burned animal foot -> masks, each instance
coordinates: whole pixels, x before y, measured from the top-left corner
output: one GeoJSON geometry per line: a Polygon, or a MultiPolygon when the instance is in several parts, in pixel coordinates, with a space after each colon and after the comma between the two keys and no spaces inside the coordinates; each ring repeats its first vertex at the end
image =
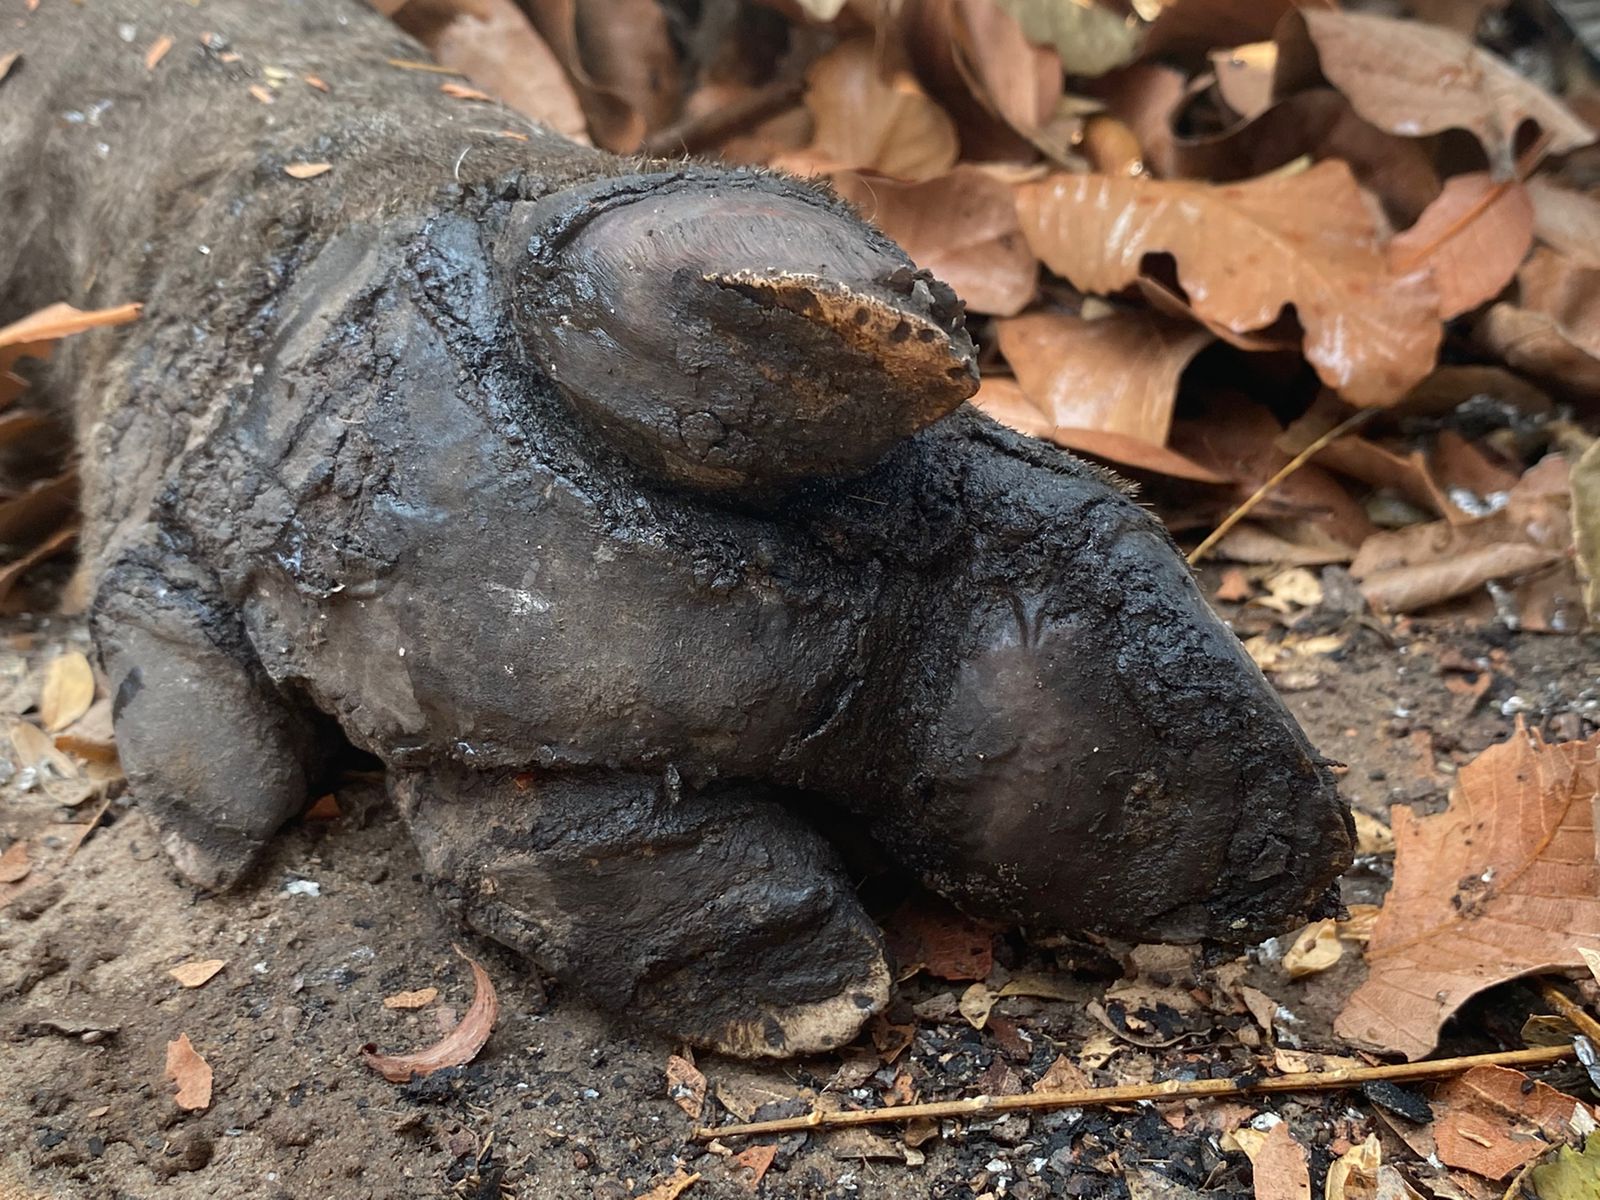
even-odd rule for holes
{"type": "Polygon", "coordinates": [[[887,1000],[890,982],[879,933],[862,909],[830,846],[775,803],[746,788],[680,794],[648,776],[543,777],[453,769],[395,777],[394,790],[440,899],[469,925],[535,959],[592,1000],[671,1035],[744,1058],[824,1051],[847,1042],[887,1000]]]}
{"type": "Polygon", "coordinates": [[[303,805],[307,794],[307,751],[313,740],[309,723],[279,693],[257,665],[237,620],[216,596],[209,579],[179,559],[131,553],[104,575],[91,615],[111,692],[118,750],[135,801],[156,826],[162,845],[181,874],[197,885],[217,891],[232,886],[253,865],[270,836],[303,805]]]}

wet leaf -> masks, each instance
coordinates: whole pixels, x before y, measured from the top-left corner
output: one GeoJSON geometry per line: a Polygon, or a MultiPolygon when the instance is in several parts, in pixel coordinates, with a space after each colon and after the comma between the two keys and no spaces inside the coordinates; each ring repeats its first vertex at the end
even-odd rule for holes
{"type": "Polygon", "coordinates": [[[1460,771],[1447,811],[1422,818],[1403,805],[1391,809],[1396,844],[1395,877],[1365,955],[1369,976],[1348,1001],[1335,1026],[1340,1035],[1417,1058],[1434,1048],[1442,1023],[1471,996],[1496,983],[1525,974],[1584,965],[1578,948],[1600,949],[1600,870],[1596,863],[1594,801],[1600,789],[1600,738],[1552,744],[1520,725],[1506,742],[1490,747],[1460,771]]]}
{"type": "Polygon", "coordinates": [[[219,959],[186,962],[169,970],[168,974],[178,982],[180,986],[186,989],[198,988],[207,982],[225,967],[227,960],[219,959]]]}
{"type": "Polygon", "coordinates": [[[474,982],[474,999],[459,1023],[438,1042],[422,1050],[399,1056],[380,1055],[371,1044],[362,1048],[361,1055],[364,1062],[390,1082],[405,1083],[416,1077],[424,1077],[442,1068],[461,1065],[471,1061],[483,1047],[492,1032],[499,1010],[497,994],[488,975],[477,962],[455,947],[455,951],[470,967],[474,982]]]}
{"type": "Polygon", "coordinates": [[[1148,254],[1171,254],[1179,279],[1195,312],[1240,334],[1268,327],[1292,304],[1305,333],[1304,353],[1324,381],[1352,404],[1391,404],[1430,372],[1441,336],[1436,294],[1424,271],[1398,277],[1391,273],[1368,205],[1344,163],[1328,161],[1297,174],[1269,176],[1244,183],[1216,186],[1196,182],[1061,176],[1017,189],[1022,231],[1042,261],[1084,291],[1110,294],[1140,279],[1148,254]]]}
{"type": "Polygon", "coordinates": [[[1180,376],[1192,357],[1212,339],[1208,331],[1137,311],[1119,311],[1095,320],[1055,313],[1037,313],[997,322],[999,345],[1025,394],[1054,426],[1112,432],[1163,446],[1167,440],[1180,376]]]}
{"type": "Polygon", "coordinates": [[[74,651],[59,655],[47,666],[39,704],[40,719],[47,732],[58,732],[74,723],[87,712],[94,699],[95,685],[93,670],[84,654],[74,651]]]}
{"type": "Polygon", "coordinates": [[[1090,77],[1102,75],[1131,61],[1138,52],[1143,32],[1137,20],[1092,2],[1084,3],[1077,0],[994,0],[1016,19],[1030,42],[1054,47],[1067,74],[1090,77]]]}
{"type": "Polygon", "coordinates": [[[1389,242],[1389,266],[1399,276],[1426,265],[1431,273],[1439,296],[1439,316],[1448,319],[1474,308],[1499,294],[1512,280],[1532,243],[1534,210],[1527,191],[1515,181],[1497,182],[1484,171],[1450,177],[1440,195],[1424,212],[1416,224],[1389,242]]]}
{"type": "Polygon", "coordinates": [[[1567,108],[1505,62],[1474,45],[1468,38],[1439,27],[1363,13],[1302,9],[1280,46],[1279,89],[1310,74],[1304,39],[1308,39],[1324,77],[1348,97],[1359,115],[1384,131],[1419,138],[1449,129],[1467,129],[1481,141],[1499,178],[1510,177],[1515,134],[1524,120],[1534,120],[1550,138],[1550,152],[1560,154],[1593,142],[1595,133],[1567,108]]]}
{"type": "Polygon", "coordinates": [[[687,1058],[675,1054],[668,1057],[666,1069],[667,1094],[691,1121],[698,1121],[703,1107],[707,1091],[707,1079],[687,1058]]]}
{"type": "Polygon", "coordinates": [[[437,987],[431,987],[395,993],[385,997],[382,1003],[385,1008],[393,1010],[411,1010],[425,1007],[436,1000],[439,993],[437,987]]]}
{"type": "Polygon", "coordinates": [[[1439,1158],[1445,1163],[1494,1180],[1504,1178],[1562,1140],[1578,1101],[1544,1083],[1532,1081],[1520,1071],[1494,1066],[1479,1066],[1441,1085],[1433,1096],[1435,1119],[1433,1127],[1439,1158]]]}
{"type": "Polygon", "coordinates": [[[175,1102],[179,1108],[189,1111],[203,1110],[210,1106],[213,1084],[212,1070],[203,1057],[194,1048],[186,1032],[167,1044],[165,1077],[177,1084],[175,1102]]]}
{"type": "MultiPolygon", "coordinates": [[[[803,159],[821,169],[867,170],[902,180],[921,181],[945,174],[956,162],[959,147],[954,125],[938,104],[927,95],[910,74],[898,70],[882,75],[872,42],[867,38],[844,42],[817,61],[807,73],[806,105],[813,115],[816,131],[803,159]]],[[[779,163],[788,162],[791,156],[780,156],[779,163]]]]}
{"type": "Polygon", "coordinates": [[[903,183],[892,179],[841,172],[833,177],[834,188],[907,251],[914,261],[954,288],[972,311],[1009,316],[1018,312],[1034,297],[1038,264],[1019,227],[1012,188],[979,167],[961,166],[942,176],[919,183],[903,183]]]}

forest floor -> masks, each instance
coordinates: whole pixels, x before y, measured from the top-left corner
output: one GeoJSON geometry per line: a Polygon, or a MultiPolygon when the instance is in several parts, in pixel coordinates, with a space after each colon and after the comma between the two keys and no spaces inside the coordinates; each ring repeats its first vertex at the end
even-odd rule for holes
{"type": "MultiPolygon", "coordinates": [[[[84,837],[96,796],[66,808],[60,782],[24,768],[0,788],[0,836],[35,846],[34,877],[13,883],[0,923],[0,1197],[501,1197],[576,1197],[619,1200],[697,1172],[688,1200],[747,1196],[766,1150],[737,1159],[746,1142],[692,1142],[695,1077],[670,1097],[665,1068],[676,1047],[596,1013],[494,945],[465,935],[431,903],[403,828],[373,782],[352,779],[338,789],[338,817],[291,823],[257,874],[234,894],[202,897],[176,877],[139,812],[117,799],[84,837]],[[432,1043],[471,1000],[471,978],[452,941],[483,963],[499,989],[500,1018],[486,1047],[473,1063],[400,1087],[365,1069],[357,1051],[366,1042],[392,1052],[432,1043]],[[182,1112],[163,1073],[167,1043],[185,1033],[214,1071],[214,1097],[205,1111],[182,1112]],[[183,987],[167,972],[187,960],[225,960],[203,986],[183,987]],[[438,998],[420,1009],[385,1008],[384,997],[433,986],[438,998]]],[[[1282,938],[1234,962],[1203,963],[1198,951],[1111,948],[1131,975],[1079,970],[999,933],[988,983],[1045,977],[1060,998],[1005,996],[980,1031],[957,1010],[966,985],[918,974],[904,981],[881,1035],[836,1055],[766,1066],[702,1057],[706,1123],[803,1112],[823,1092],[845,1106],[1026,1091],[1037,1082],[1110,1084],[1177,1076],[1236,1076],[1352,1051],[1331,1029],[1334,1012],[1365,972],[1358,953],[1298,982],[1285,974],[1282,938]],[[1239,997],[1262,993],[1279,1005],[1263,1027],[1239,997]]],[[[1353,1092],[1015,1115],[757,1140],[776,1148],[755,1193],[767,1197],[1130,1197],[1135,1200],[1251,1194],[1250,1168],[1231,1131],[1279,1113],[1308,1154],[1316,1196],[1331,1159],[1376,1132],[1390,1161],[1409,1162],[1435,1195],[1474,1200],[1502,1189],[1419,1158],[1419,1128],[1353,1092]]],[[[1287,701],[1323,753],[1348,765],[1343,787],[1355,808],[1383,820],[1391,803],[1439,811],[1458,767],[1511,732],[1516,714],[1554,740],[1593,729],[1600,690],[1600,637],[1516,634],[1500,628],[1353,622],[1311,611],[1300,619],[1336,633],[1340,647],[1280,679],[1287,701]]],[[[80,622],[13,618],[0,633],[0,710],[19,713],[33,705],[46,663],[88,642],[80,622]]],[[[1472,1052],[1513,1040],[1524,1015],[1545,1010],[1532,988],[1510,983],[1470,1006],[1447,1028],[1442,1051],[1472,1052]]],[[[1344,881],[1348,903],[1376,903],[1387,886],[1393,859],[1365,853],[1344,881]]],[[[1279,619],[1256,606],[1219,605],[1244,634],[1279,619]]],[[[1558,1088],[1582,1091],[1579,1066],[1542,1072],[1558,1088]]]]}

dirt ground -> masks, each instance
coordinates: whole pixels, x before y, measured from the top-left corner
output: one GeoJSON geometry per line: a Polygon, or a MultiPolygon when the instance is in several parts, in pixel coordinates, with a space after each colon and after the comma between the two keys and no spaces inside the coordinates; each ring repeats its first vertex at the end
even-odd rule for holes
{"type": "MultiPolygon", "coordinates": [[[[342,786],[337,820],[294,822],[253,880],[233,895],[199,896],[172,873],[138,811],[119,799],[56,878],[42,878],[0,910],[0,1197],[70,1197],[576,1197],[612,1200],[645,1193],[682,1166],[700,1175],[687,1200],[750,1196],[736,1140],[706,1148],[689,1141],[691,1122],[668,1095],[663,1068],[675,1047],[591,1011],[488,942],[465,937],[432,906],[402,828],[371,782],[342,786]],[[451,941],[478,957],[498,984],[502,1015],[476,1062],[403,1087],[385,1082],[358,1061],[363,1042],[395,1052],[428,1044],[470,1001],[471,977],[451,941]],[[185,1032],[215,1071],[215,1098],[204,1113],[180,1112],[163,1073],[167,1042],[185,1032]],[[205,986],[185,990],[166,973],[178,962],[212,957],[227,963],[205,986]],[[437,1003],[412,1012],[384,1008],[385,995],[429,986],[440,989],[437,1003]]],[[[1356,807],[1380,817],[1392,802],[1441,807],[1454,770],[1524,719],[1555,737],[1580,737],[1600,722],[1600,637],[1524,636],[1494,625],[1470,630],[1379,624],[1312,612],[1299,627],[1344,638],[1344,648],[1276,677],[1317,745],[1349,767],[1343,784],[1356,807]]],[[[1228,1076],[1255,1069],[1261,1038],[1249,1019],[1220,1001],[1223,966],[1184,953],[1142,956],[1145,984],[1178,985],[1211,1004],[1123,1034],[1093,1014],[1109,983],[1089,971],[1067,976],[1066,999],[1004,998],[984,1031],[971,1028],[954,1006],[965,985],[917,977],[905,983],[890,1020],[916,1026],[910,1050],[886,1067],[868,1042],[841,1056],[763,1067],[704,1057],[710,1121],[801,1110],[821,1091],[846,1104],[876,1104],[903,1072],[923,1100],[1027,1088],[1063,1053],[1098,1084],[1175,1074],[1228,1076]]],[[[1142,1106],[1107,1113],[1076,1110],[947,1124],[909,1139],[856,1133],[784,1138],[758,1191],[762,1197],[1132,1197],[1250,1194],[1244,1155],[1222,1150],[1213,1113],[1142,1106]]],[[[44,662],[87,639],[74,621],[16,618],[0,627],[0,710],[20,713],[34,701],[44,662]]],[[[1280,1003],[1278,1045],[1333,1049],[1326,977],[1314,992],[1281,971],[1282,940],[1252,953],[1247,978],[1280,1003]]],[[[23,836],[62,849],[98,804],[64,809],[32,773],[0,766],[0,848],[23,836]]],[[[1252,1101],[1284,1115],[1313,1150],[1314,1195],[1333,1152],[1382,1124],[1359,1096],[1252,1101]]],[[[1389,859],[1367,855],[1347,878],[1347,900],[1370,902],[1382,895],[1389,859]]],[[[1001,973],[1055,969],[1051,959],[1002,936],[998,952],[1001,973]]],[[[1226,605],[1244,634],[1282,623],[1226,605]]],[[[1475,1048],[1482,1022],[1455,1035],[1455,1045],[1475,1048]]]]}

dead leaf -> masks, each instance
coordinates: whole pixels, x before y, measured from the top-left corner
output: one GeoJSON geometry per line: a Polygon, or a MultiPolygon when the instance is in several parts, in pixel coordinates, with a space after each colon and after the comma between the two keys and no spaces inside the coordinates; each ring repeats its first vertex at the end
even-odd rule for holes
{"type": "Polygon", "coordinates": [[[833,177],[834,188],[903,248],[917,264],[954,288],[972,311],[1007,316],[1016,314],[1034,297],[1038,264],[1019,227],[1012,188],[979,167],[959,166],[947,174],[919,183],[903,183],[892,179],[840,172],[833,177]]]}
{"type": "Polygon", "coordinates": [[[1093,78],[1132,61],[1137,54],[1144,31],[1137,19],[1093,3],[1080,3],[1076,0],[994,0],[998,5],[1015,17],[1030,42],[1055,48],[1066,74],[1093,78]]]}
{"type": "Polygon", "coordinates": [[[950,980],[977,980],[987,978],[993,968],[993,926],[966,916],[944,901],[928,898],[903,904],[885,922],[885,935],[890,954],[901,972],[921,969],[935,977],[950,980]]]}
{"type": "Polygon", "coordinates": [[[78,479],[75,471],[69,470],[56,475],[35,481],[24,490],[0,502],[0,545],[13,545],[29,543],[47,534],[67,519],[74,509],[78,492],[78,479]]]}
{"type": "Polygon", "coordinates": [[[1422,818],[1402,805],[1391,809],[1397,846],[1394,881],[1365,954],[1369,976],[1348,1001],[1335,1026],[1340,1035],[1416,1058],[1432,1050],[1443,1022],[1467,999],[1495,983],[1525,974],[1583,965],[1578,948],[1600,949],[1600,870],[1596,864],[1594,801],[1600,789],[1600,733],[1587,740],[1550,744],[1520,723],[1508,741],[1491,747],[1460,771],[1446,811],[1422,818]]]}
{"type": "Polygon", "coordinates": [[[1000,998],[998,993],[990,989],[985,983],[975,982],[969,986],[960,998],[958,1005],[961,1014],[975,1029],[982,1029],[986,1024],[995,1002],[1000,998]]]}
{"type": "Polygon", "coordinates": [[[1240,1136],[1255,1130],[1240,1129],[1233,1134],[1251,1161],[1255,1200],[1310,1200],[1310,1179],[1305,1150],[1292,1137],[1287,1122],[1280,1121],[1258,1140],[1240,1136]]]}
{"type": "Polygon", "coordinates": [[[462,1065],[472,1060],[488,1040],[498,1015],[499,1007],[495,989],[488,975],[480,965],[457,947],[452,948],[470,967],[474,982],[474,999],[459,1023],[437,1043],[422,1050],[401,1056],[379,1055],[372,1044],[363,1047],[361,1053],[364,1062],[390,1082],[406,1083],[415,1077],[424,1077],[442,1068],[462,1065]]]}
{"type": "Polygon", "coordinates": [[[637,1200],[677,1200],[687,1189],[702,1177],[698,1172],[690,1173],[679,1167],[672,1176],[658,1183],[647,1192],[641,1193],[637,1200]]]}
{"type": "MultiPolygon", "coordinates": [[[[577,94],[560,60],[514,0],[475,0],[469,5],[451,6],[446,21],[419,28],[408,22],[406,9],[400,13],[401,24],[426,44],[439,63],[467,78],[476,88],[447,83],[441,87],[445,94],[468,99],[487,99],[490,95],[513,109],[584,145],[589,143],[587,122],[577,94]]],[[[433,15],[424,7],[422,15],[433,15]]]]}
{"type": "Polygon", "coordinates": [[[21,58],[21,51],[11,51],[0,55],[0,82],[7,77],[14,66],[21,58]]]}
{"type": "Polygon", "coordinates": [[[304,82],[309,86],[321,92],[326,93],[332,92],[330,86],[318,76],[308,74],[302,77],[304,82]]]}
{"type": "Polygon", "coordinates": [[[275,97],[269,88],[258,84],[248,86],[248,93],[261,104],[270,105],[275,102],[275,97]]]}
{"type": "Polygon", "coordinates": [[[174,39],[168,35],[162,35],[153,42],[145,54],[144,63],[147,71],[153,71],[174,45],[174,39]]]}
{"type": "Polygon", "coordinates": [[[1277,55],[1277,45],[1270,41],[1263,41],[1210,52],[1210,58],[1218,92],[1226,105],[1245,120],[1252,119],[1268,109],[1273,101],[1273,79],[1277,55]]]}
{"type": "Polygon", "coordinates": [[[138,318],[143,305],[132,303],[101,310],[83,311],[63,302],[58,302],[0,328],[0,368],[8,368],[20,357],[42,357],[48,355],[50,344],[60,338],[92,329],[123,324],[138,318]]]}
{"type": "Polygon", "coordinates": [[[37,768],[48,765],[61,779],[77,779],[80,773],[75,763],[57,749],[52,739],[35,725],[20,720],[13,723],[10,730],[10,738],[18,766],[37,768]]]}
{"type": "Polygon", "coordinates": [[[1600,269],[1600,200],[1593,195],[1567,189],[1541,176],[1529,180],[1525,186],[1533,207],[1535,236],[1540,240],[1580,266],[1600,269]]]}
{"type": "Polygon", "coordinates": [[[707,1083],[705,1076],[687,1058],[674,1054],[669,1056],[666,1068],[667,1094],[692,1121],[698,1121],[706,1097],[707,1083]]]}
{"type": "Polygon", "coordinates": [[[296,180],[306,180],[318,177],[332,170],[332,164],[325,162],[300,162],[285,165],[283,169],[285,174],[296,180]]]}
{"type": "Polygon", "coordinates": [[[1377,1200],[1378,1188],[1378,1174],[1382,1164],[1381,1144],[1377,1134],[1369,1134],[1364,1141],[1352,1147],[1330,1164],[1324,1187],[1325,1200],[1377,1200]]]}
{"type": "Polygon", "coordinates": [[[430,986],[420,989],[398,992],[385,997],[382,1003],[385,1008],[393,1010],[410,1010],[425,1007],[434,1002],[439,993],[437,987],[430,986]]]}
{"type": "Polygon", "coordinates": [[[181,964],[169,970],[168,974],[178,982],[181,987],[188,989],[200,987],[222,970],[226,964],[226,960],[220,959],[201,960],[181,964]]]}
{"type": "Polygon", "coordinates": [[[178,1107],[187,1111],[203,1110],[210,1106],[213,1084],[213,1073],[206,1061],[194,1048],[186,1032],[167,1044],[165,1077],[177,1083],[175,1101],[178,1107]]]}
{"type": "Polygon", "coordinates": [[[95,690],[93,671],[84,653],[74,651],[58,656],[47,667],[39,704],[39,713],[46,732],[58,732],[81,718],[93,702],[95,690]]]}
{"type": "Polygon", "coordinates": [[[337,820],[342,815],[335,793],[326,793],[318,798],[303,814],[303,819],[310,822],[323,822],[337,820]]]}
{"type": "Polygon", "coordinates": [[[1408,137],[1422,137],[1452,129],[1467,129],[1481,141],[1499,178],[1510,178],[1516,131],[1524,120],[1534,120],[1550,138],[1550,153],[1561,154],[1593,142],[1595,133],[1567,108],[1505,62],[1474,45],[1470,39],[1439,27],[1363,13],[1303,10],[1280,37],[1279,90],[1308,75],[1307,38],[1324,77],[1348,97],[1359,116],[1382,129],[1408,137]]]}
{"type": "Polygon", "coordinates": [[[1587,396],[1600,392],[1600,361],[1586,349],[1575,344],[1553,315],[1502,302],[1493,305],[1473,332],[1484,350],[1516,370],[1530,375],[1556,390],[1587,396]]]}
{"type": "Polygon", "coordinates": [[[1519,1071],[1495,1066],[1480,1066],[1442,1084],[1433,1094],[1434,1130],[1439,1158],[1445,1163],[1491,1179],[1502,1179],[1563,1140],[1578,1101],[1541,1082],[1535,1082],[1519,1071]]]}
{"type": "MultiPolygon", "coordinates": [[[[665,126],[678,110],[681,89],[680,72],[664,7],[652,0],[554,0],[529,7],[528,13],[541,37],[565,69],[581,103],[596,143],[619,154],[637,152],[649,134],[665,126]]],[[[513,58],[507,69],[517,69],[513,58]]]]}
{"type": "Polygon", "coordinates": [[[448,81],[440,85],[440,91],[447,96],[456,99],[473,102],[493,102],[494,98],[487,93],[478,89],[448,81]]]}
{"type": "Polygon", "coordinates": [[[1584,580],[1584,604],[1591,619],[1600,620],[1600,440],[1596,440],[1572,466],[1570,479],[1572,512],[1577,565],[1584,580]]]}
{"type": "Polygon", "coordinates": [[[731,1162],[740,1168],[739,1182],[751,1192],[757,1192],[763,1178],[775,1159],[777,1148],[777,1144],[751,1145],[740,1153],[732,1156],[731,1162]]]}
{"type": "Polygon", "coordinates": [[[1312,923],[1303,929],[1284,956],[1283,965],[1290,979],[1299,979],[1328,969],[1338,962],[1344,950],[1333,918],[1328,918],[1312,923]]]}
{"type": "Polygon", "coordinates": [[[1393,835],[1388,825],[1376,817],[1357,808],[1353,813],[1357,837],[1357,854],[1362,855],[1383,855],[1392,854],[1395,848],[1393,835]]]}
{"type": "Polygon", "coordinates": [[[1518,273],[1520,303],[1524,308],[1549,316],[1566,339],[1592,357],[1600,358],[1600,269],[1583,267],[1551,250],[1541,247],[1533,252],[1518,273]]]}
{"type": "Polygon", "coordinates": [[[11,844],[4,853],[0,855],[0,884],[9,884],[16,883],[26,878],[32,870],[28,845],[25,841],[19,839],[11,844]]]}
{"type": "Polygon", "coordinates": [[[1424,265],[1430,270],[1439,298],[1439,315],[1446,319],[1462,314],[1497,296],[1512,280],[1532,244],[1534,211],[1528,192],[1514,180],[1497,182],[1485,171],[1450,177],[1441,193],[1412,227],[1390,241],[1388,253],[1390,270],[1401,276],[1424,265]]]}
{"type": "Polygon", "coordinates": [[[1286,12],[1294,7],[1293,0],[1169,0],[1161,5],[1144,41],[1143,54],[1148,58],[1184,57],[1196,58],[1217,47],[1228,47],[1268,38],[1286,12]]]}
{"type": "Polygon", "coordinates": [[[1268,327],[1292,304],[1305,333],[1304,353],[1322,379],[1348,401],[1360,405],[1393,403],[1431,370],[1441,335],[1435,291],[1424,272],[1397,278],[1389,271],[1369,207],[1345,164],[1329,160],[1303,172],[1217,186],[1186,180],[1121,179],[1104,176],[1057,177],[1018,188],[1018,211],[1024,233],[1040,260],[1084,291],[1108,295],[1138,280],[1148,254],[1172,254],[1179,279],[1195,312],[1240,334],[1268,327]]]}
{"type": "Polygon", "coordinates": [[[1036,313],[997,322],[999,345],[1025,394],[1047,417],[1053,426],[1113,432],[1161,446],[1167,442],[1179,380],[1190,359],[1212,339],[1207,331],[1142,312],[1117,311],[1095,320],[1055,313],[1036,313]]]}
{"type": "Polygon", "coordinates": [[[1024,996],[1073,1002],[1081,999],[1083,992],[1081,987],[1075,987],[1070,979],[1063,977],[1054,977],[1025,972],[1013,976],[1000,987],[996,997],[1024,996]]]}
{"type": "Polygon", "coordinates": [[[1029,1089],[1034,1093],[1088,1090],[1093,1085],[1085,1073],[1066,1054],[1060,1054],[1029,1089]]]}
{"type": "Polygon", "coordinates": [[[941,107],[904,70],[881,74],[871,39],[856,39],[842,43],[812,65],[807,74],[806,106],[813,116],[815,130],[810,147],[799,156],[779,156],[778,165],[792,164],[796,170],[865,170],[903,180],[924,181],[945,174],[955,165],[959,148],[955,127],[941,107]]]}

